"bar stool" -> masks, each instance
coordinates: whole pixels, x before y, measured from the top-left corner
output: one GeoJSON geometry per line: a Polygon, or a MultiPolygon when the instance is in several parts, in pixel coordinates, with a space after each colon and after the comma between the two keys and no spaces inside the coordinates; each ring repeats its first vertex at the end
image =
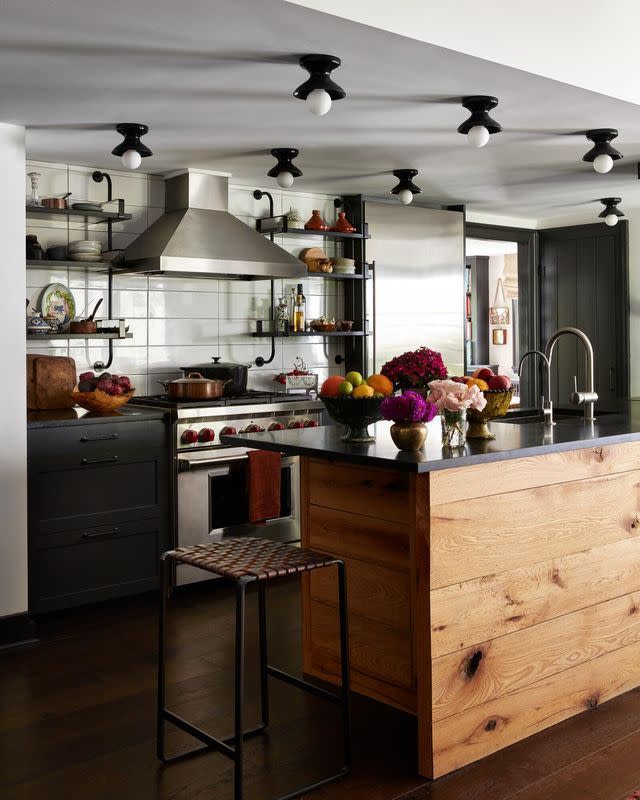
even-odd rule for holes
{"type": "Polygon", "coordinates": [[[161,559],[161,603],[160,607],[157,718],[157,756],[166,764],[205,752],[217,751],[234,761],[234,800],[242,800],[244,740],[266,730],[269,721],[268,676],[273,677],[341,706],[344,750],[344,763],[338,772],[311,785],[297,789],[278,800],[290,800],[338,779],[350,771],[349,663],[345,566],[339,559],[290,545],[257,538],[230,538],[217,543],[183,547],[164,553],[161,559]],[[167,709],[165,705],[165,632],[168,600],[173,586],[174,567],[179,564],[188,564],[236,582],[234,735],[224,739],[216,738],[167,709]],[[341,688],[338,695],[273,667],[267,663],[266,609],[265,589],[268,582],[276,579],[336,565],[338,574],[341,665],[341,688]],[[245,732],[243,722],[245,654],[245,606],[247,585],[257,581],[259,628],[259,658],[261,689],[261,725],[245,732]],[[164,729],[166,720],[202,742],[203,746],[167,758],[165,752],[164,729]]]}

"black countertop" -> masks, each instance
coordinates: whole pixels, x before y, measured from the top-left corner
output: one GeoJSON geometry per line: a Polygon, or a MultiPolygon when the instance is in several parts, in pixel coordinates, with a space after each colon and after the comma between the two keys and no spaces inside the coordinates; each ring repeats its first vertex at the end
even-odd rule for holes
{"type": "Polygon", "coordinates": [[[137,407],[125,406],[118,411],[99,414],[79,408],[52,410],[27,411],[27,429],[33,429],[58,427],[79,424],[83,425],[157,420],[161,420],[167,415],[167,411],[137,407]]]}
{"type": "Polygon", "coordinates": [[[469,440],[463,449],[444,449],[441,444],[440,419],[436,418],[429,426],[428,438],[423,450],[416,452],[402,452],[397,450],[390,437],[388,422],[380,422],[369,428],[372,433],[375,427],[376,442],[369,444],[344,444],[340,438],[344,431],[342,426],[331,426],[220,437],[224,442],[253,448],[279,451],[288,455],[301,455],[421,473],[470,465],[636,440],[640,440],[640,402],[629,402],[625,413],[601,415],[594,423],[585,423],[581,416],[559,418],[552,429],[546,428],[542,422],[524,422],[520,423],[497,421],[490,422],[490,429],[496,436],[495,440],[469,440]]]}

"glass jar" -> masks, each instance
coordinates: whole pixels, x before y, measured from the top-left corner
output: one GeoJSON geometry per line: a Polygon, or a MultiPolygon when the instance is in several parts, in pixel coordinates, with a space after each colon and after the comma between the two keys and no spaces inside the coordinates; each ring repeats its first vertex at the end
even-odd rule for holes
{"type": "Polygon", "coordinates": [[[464,446],[466,442],[467,420],[466,416],[467,412],[465,408],[458,411],[451,411],[444,408],[440,413],[441,418],[442,436],[442,441],[443,447],[454,448],[464,446]]]}

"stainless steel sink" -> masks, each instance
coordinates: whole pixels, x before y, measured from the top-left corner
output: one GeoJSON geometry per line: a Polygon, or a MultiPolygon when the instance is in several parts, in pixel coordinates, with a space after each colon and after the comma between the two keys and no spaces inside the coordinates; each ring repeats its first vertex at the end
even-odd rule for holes
{"type": "MultiPolygon", "coordinates": [[[[530,409],[521,409],[508,412],[506,416],[492,421],[492,423],[522,424],[539,424],[545,422],[545,417],[542,411],[530,409]]],[[[581,409],[577,408],[575,409],[554,409],[554,421],[558,422],[577,421],[583,418],[581,409]]],[[[617,413],[613,411],[598,411],[596,417],[609,415],[617,413]]]]}

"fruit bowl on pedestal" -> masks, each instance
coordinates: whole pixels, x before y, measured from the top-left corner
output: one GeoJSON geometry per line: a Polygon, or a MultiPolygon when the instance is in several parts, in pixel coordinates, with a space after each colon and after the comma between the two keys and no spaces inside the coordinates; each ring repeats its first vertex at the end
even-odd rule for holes
{"type": "Polygon", "coordinates": [[[482,411],[471,409],[467,409],[467,418],[468,422],[467,439],[481,439],[488,440],[495,439],[495,435],[491,433],[487,425],[488,422],[494,419],[505,416],[510,406],[513,394],[513,387],[505,390],[498,389],[490,390],[484,390],[483,394],[487,401],[486,405],[482,411]]]}
{"type": "Polygon", "coordinates": [[[71,395],[74,402],[79,406],[91,412],[103,413],[117,410],[126,404],[135,393],[135,389],[133,389],[118,395],[112,395],[97,389],[89,392],[73,391],[71,395]]]}
{"type": "Polygon", "coordinates": [[[383,397],[363,397],[359,398],[343,397],[330,397],[319,395],[324,404],[328,414],[334,421],[347,426],[347,433],[341,437],[343,442],[352,443],[367,443],[375,441],[375,437],[369,433],[368,426],[382,419],[380,407],[383,397]]]}

